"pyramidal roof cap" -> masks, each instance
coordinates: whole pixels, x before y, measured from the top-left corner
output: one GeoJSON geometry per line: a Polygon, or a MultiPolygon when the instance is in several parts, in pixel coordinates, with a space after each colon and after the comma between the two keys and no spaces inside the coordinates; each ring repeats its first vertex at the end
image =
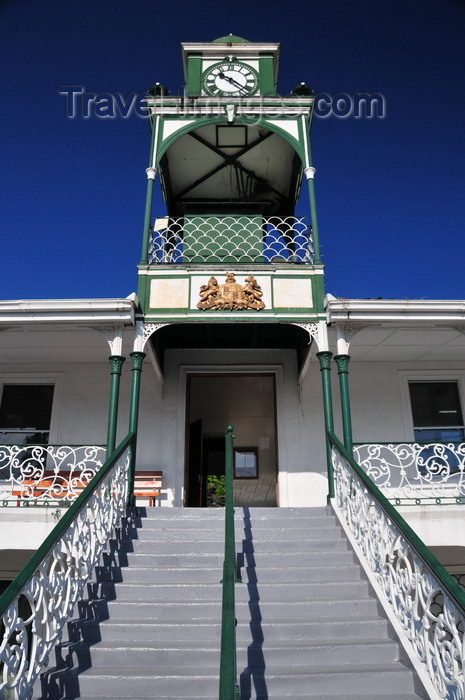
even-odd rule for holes
{"type": "Polygon", "coordinates": [[[242,38],[232,34],[229,34],[229,35],[216,39],[211,43],[250,43],[249,40],[242,38]]]}

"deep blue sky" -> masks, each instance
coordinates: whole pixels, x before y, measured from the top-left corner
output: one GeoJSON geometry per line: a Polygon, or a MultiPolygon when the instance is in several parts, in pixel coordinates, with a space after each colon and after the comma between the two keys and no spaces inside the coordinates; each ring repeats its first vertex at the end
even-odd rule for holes
{"type": "MultiPolygon", "coordinates": [[[[148,123],[135,115],[127,119],[66,119],[65,98],[57,93],[60,85],[81,85],[89,92],[142,92],[158,80],[174,91],[182,82],[181,41],[209,41],[232,32],[253,41],[280,41],[281,45],[279,92],[284,94],[300,81],[306,81],[318,92],[380,92],[386,100],[385,119],[315,118],[312,133],[319,225],[326,272],[326,289],[336,296],[357,297],[465,299],[464,281],[465,187],[465,4],[458,0],[288,0],[279,3],[260,0],[199,0],[162,2],[155,0],[40,0],[3,0],[0,11],[1,110],[0,119],[2,171],[0,298],[123,297],[136,290],[144,211],[149,140],[148,123]]],[[[159,203],[155,216],[164,213],[159,203]]]]}

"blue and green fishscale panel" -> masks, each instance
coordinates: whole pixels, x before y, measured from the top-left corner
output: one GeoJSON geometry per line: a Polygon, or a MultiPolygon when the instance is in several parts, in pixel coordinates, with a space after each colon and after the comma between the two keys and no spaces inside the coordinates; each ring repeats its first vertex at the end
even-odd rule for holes
{"type": "Polygon", "coordinates": [[[263,262],[263,220],[261,216],[240,216],[236,217],[216,215],[212,214],[207,217],[189,216],[184,216],[183,258],[186,263],[206,262],[211,263],[240,263],[263,262]]]}

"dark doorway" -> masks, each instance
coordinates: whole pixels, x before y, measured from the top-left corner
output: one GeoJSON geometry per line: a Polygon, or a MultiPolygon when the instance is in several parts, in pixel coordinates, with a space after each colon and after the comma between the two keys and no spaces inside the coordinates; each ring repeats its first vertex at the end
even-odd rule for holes
{"type": "Polygon", "coordinates": [[[198,420],[189,425],[189,440],[187,502],[188,507],[205,507],[207,502],[208,475],[220,477],[225,473],[225,435],[201,435],[202,421],[198,420]]]}
{"type": "Polygon", "coordinates": [[[244,474],[234,480],[235,505],[277,506],[277,466],[275,392],[274,375],[270,373],[216,373],[202,374],[188,374],[187,388],[186,417],[187,429],[186,448],[185,505],[192,507],[205,507],[207,503],[207,485],[208,475],[221,476],[224,472],[226,426],[234,425],[235,448],[247,448],[255,453],[261,468],[254,474],[244,474]]]}

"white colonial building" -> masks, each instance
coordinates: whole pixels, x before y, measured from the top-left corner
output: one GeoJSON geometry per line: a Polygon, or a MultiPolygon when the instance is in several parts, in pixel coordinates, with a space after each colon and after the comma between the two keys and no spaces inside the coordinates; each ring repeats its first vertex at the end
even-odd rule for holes
{"type": "Polygon", "coordinates": [[[129,432],[137,433],[136,472],[162,471],[162,486],[154,507],[203,507],[208,505],[208,478],[224,474],[224,437],[227,425],[234,425],[235,499],[236,506],[323,507],[334,495],[330,437],[333,432],[444,565],[458,577],[465,572],[464,485],[465,301],[401,300],[360,300],[334,297],[324,287],[324,270],[320,256],[310,139],[314,97],[307,85],[299,85],[287,99],[276,96],[279,44],[250,42],[230,35],[209,43],[182,44],[186,97],[171,97],[165,87],[155,84],[147,96],[152,134],[147,171],[147,201],[137,291],[128,298],[0,301],[0,581],[10,582],[60,518],[69,492],[71,501],[129,432]],[[307,188],[310,206],[307,218],[295,214],[302,188],[307,188]],[[161,186],[167,210],[153,211],[154,188],[161,186]]]}

